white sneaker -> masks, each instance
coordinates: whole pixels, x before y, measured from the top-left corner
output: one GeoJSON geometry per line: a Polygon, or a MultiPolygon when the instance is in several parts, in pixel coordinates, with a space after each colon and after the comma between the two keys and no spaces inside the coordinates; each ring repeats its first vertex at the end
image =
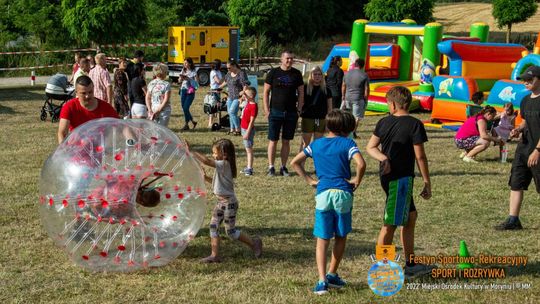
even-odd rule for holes
{"type": "Polygon", "coordinates": [[[404,270],[406,279],[414,278],[420,276],[426,275],[431,273],[433,269],[438,268],[436,267],[438,266],[434,265],[415,264],[413,267],[405,266],[404,270]]]}
{"type": "Polygon", "coordinates": [[[471,163],[477,163],[479,162],[474,159],[470,157],[466,156],[464,156],[463,159],[464,162],[471,163]]]}
{"type": "Polygon", "coordinates": [[[467,155],[467,151],[466,153],[465,151],[461,153],[459,157],[461,159],[462,159],[467,155]]]}

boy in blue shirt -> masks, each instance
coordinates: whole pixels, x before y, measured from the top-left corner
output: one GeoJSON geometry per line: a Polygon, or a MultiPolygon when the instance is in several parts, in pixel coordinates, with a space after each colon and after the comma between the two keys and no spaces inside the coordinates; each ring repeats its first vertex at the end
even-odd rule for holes
{"type": "Polygon", "coordinates": [[[326,126],[329,132],[327,136],[316,140],[309,145],[292,160],[291,164],[297,173],[305,179],[307,183],[317,189],[315,198],[316,202],[315,221],[313,234],[317,238],[316,253],[316,259],[319,276],[319,280],[312,292],[320,295],[328,292],[328,287],[339,288],[344,287],[347,283],[338,276],[337,270],[344,253],[347,235],[351,230],[351,215],[353,200],[353,193],[359,185],[364,174],[366,165],[355,142],[347,137],[355,128],[356,123],[354,116],[350,113],[338,110],[332,110],[326,117],[326,126]],[[306,173],[302,165],[308,157],[312,157],[318,180],[314,179],[306,173]],[[333,236],[335,239],[329,271],[326,272],[327,259],[326,254],[330,240],[333,236]],[[352,158],[356,164],[356,177],[351,178],[350,162],[352,158]]]}
{"type": "Polygon", "coordinates": [[[397,86],[392,88],[387,92],[386,96],[390,111],[390,115],[379,120],[366,148],[367,153],[372,157],[380,161],[380,176],[381,184],[387,196],[384,217],[384,224],[379,233],[377,244],[382,245],[391,245],[396,227],[401,225],[401,238],[406,261],[405,276],[409,278],[430,273],[432,268],[422,264],[415,264],[414,259],[414,231],[417,214],[412,195],[415,163],[417,163],[424,182],[423,190],[419,195],[425,199],[431,198],[431,188],[427,157],[424,148],[424,144],[428,139],[423,123],[419,120],[409,115],[408,109],[412,99],[411,93],[406,87],[397,86]]]}

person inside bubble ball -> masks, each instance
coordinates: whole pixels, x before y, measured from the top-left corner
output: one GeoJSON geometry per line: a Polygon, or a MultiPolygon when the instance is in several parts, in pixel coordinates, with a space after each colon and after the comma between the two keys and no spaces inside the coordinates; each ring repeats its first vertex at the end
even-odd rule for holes
{"type": "Polygon", "coordinates": [[[78,76],[75,86],[76,98],[69,100],[61,109],[57,136],[59,145],[67,137],[68,133],[80,125],[91,120],[105,117],[118,118],[118,114],[112,106],[105,101],[95,98],[93,92],[94,86],[90,77],[84,75],[79,77],[78,76]]]}
{"type": "MultiPolygon", "coordinates": [[[[111,217],[118,218],[130,217],[134,210],[134,205],[129,203],[127,198],[132,190],[136,185],[134,180],[127,179],[119,180],[109,181],[102,185],[97,187],[92,191],[92,195],[94,202],[90,208],[94,216],[111,217]]],[[[161,201],[161,194],[156,190],[157,186],[150,186],[163,176],[158,176],[147,182],[145,177],[138,187],[135,202],[143,207],[150,208],[156,207],[161,201]]]]}

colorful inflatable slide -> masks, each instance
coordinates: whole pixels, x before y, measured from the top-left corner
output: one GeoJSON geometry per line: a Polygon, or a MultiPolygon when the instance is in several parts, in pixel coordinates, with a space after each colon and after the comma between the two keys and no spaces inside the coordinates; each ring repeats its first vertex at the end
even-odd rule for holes
{"type": "MultiPolygon", "coordinates": [[[[515,109],[519,109],[522,98],[529,93],[521,82],[517,81],[517,77],[530,65],[540,65],[540,55],[536,54],[527,55],[527,50],[523,45],[515,44],[466,42],[462,41],[446,41],[438,44],[439,51],[447,56],[449,64],[448,69],[450,75],[441,75],[434,77],[433,82],[435,98],[433,102],[432,119],[443,121],[462,121],[466,119],[465,110],[470,101],[472,94],[478,91],[482,91],[488,96],[486,104],[496,107],[500,112],[506,102],[512,102],[515,109]]],[[[534,51],[540,52],[540,49],[534,51]]]]}

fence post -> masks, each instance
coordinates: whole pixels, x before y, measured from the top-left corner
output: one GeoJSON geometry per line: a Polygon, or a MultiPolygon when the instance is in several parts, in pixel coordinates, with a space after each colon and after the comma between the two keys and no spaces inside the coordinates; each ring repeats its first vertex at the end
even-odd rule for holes
{"type": "Polygon", "coordinates": [[[35,72],[33,69],[31,72],[31,79],[30,83],[32,87],[33,86],[35,85],[35,72]]]}

